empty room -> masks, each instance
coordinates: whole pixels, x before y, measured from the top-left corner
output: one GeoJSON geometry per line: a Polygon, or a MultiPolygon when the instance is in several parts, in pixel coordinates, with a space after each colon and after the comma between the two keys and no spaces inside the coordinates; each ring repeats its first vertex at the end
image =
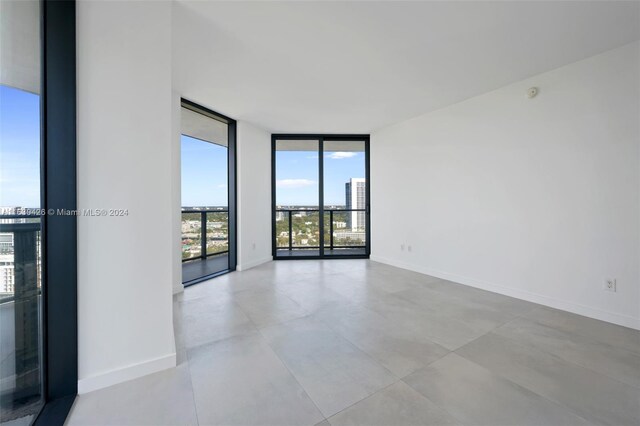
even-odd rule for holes
{"type": "Polygon", "coordinates": [[[640,425],[640,1],[350,1],[75,0],[0,0],[0,425],[136,426],[145,425],[296,426],[413,426],[422,425],[549,426],[640,425]]]}

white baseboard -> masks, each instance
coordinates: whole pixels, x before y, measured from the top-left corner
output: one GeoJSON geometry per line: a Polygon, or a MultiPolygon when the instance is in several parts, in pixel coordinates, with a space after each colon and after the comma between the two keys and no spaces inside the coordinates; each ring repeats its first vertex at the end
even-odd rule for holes
{"type": "Polygon", "coordinates": [[[245,271],[252,268],[268,262],[273,260],[271,256],[267,257],[266,257],[249,262],[246,262],[242,264],[238,264],[236,268],[237,271],[245,271]]]}
{"type": "Polygon", "coordinates": [[[78,380],[78,394],[83,394],[134,379],[170,368],[176,367],[176,354],[173,353],[168,355],[118,369],[113,370],[100,374],[78,380]]]}
{"type": "Polygon", "coordinates": [[[640,318],[623,315],[563,300],[558,299],[527,291],[498,285],[484,281],[462,276],[417,265],[377,256],[371,255],[370,260],[405,269],[481,289],[539,304],[561,310],[631,328],[640,330],[640,318]]]}

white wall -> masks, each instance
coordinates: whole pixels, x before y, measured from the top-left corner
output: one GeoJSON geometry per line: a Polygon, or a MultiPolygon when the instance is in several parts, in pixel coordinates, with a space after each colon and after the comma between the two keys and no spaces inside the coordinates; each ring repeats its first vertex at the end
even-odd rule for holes
{"type": "Polygon", "coordinates": [[[271,260],[271,142],[270,133],[247,122],[239,121],[237,123],[238,207],[238,270],[245,270],[271,260]]]}
{"type": "Polygon", "coordinates": [[[640,328],[640,206],[639,144],[640,140],[640,43],[634,43],[381,130],[372,134],[372,259],[636,328],[640,328]],[[603,279],[617,277],[618,293],[602,291],[603,279]],[[531,85],[541,88],[538,97],[527,100],[525,92],[531,85]]]}
{"type": "Polygon", "coordinates": [[[167,2],[82,2],[77,5],[78,137],[78,204],[81,209],[128,208],[127,217],[80,217],[78,223],[78,289],[79,389],[81,393],[176,365],[172,323],[172,179],[171,44],[171,4],[167,2]]]}

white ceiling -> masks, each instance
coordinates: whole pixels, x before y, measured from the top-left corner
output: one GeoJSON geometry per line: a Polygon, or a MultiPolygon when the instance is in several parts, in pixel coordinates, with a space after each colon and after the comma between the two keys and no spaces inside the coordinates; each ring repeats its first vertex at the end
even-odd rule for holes
{"type": "Polygon", "coordinates": [[[183,96],[233,118],[254,123],[274,132],[335,133],[364,133],[429,112],[525,78],[640,39],[640,2],[343,2],[305,2],[273,3],[178,1],[174,9],[174,86],[183,96]]]}

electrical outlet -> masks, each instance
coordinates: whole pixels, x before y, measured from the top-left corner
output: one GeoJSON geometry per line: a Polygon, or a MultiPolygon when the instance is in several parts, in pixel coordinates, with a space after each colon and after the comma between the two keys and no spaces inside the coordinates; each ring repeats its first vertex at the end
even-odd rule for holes
{"type": "Polygon", "coordinates": [[[255,250],[256,248],[256,244],[254,241],[252,244],[252,249],[255,250]]]}
{"type": "Polygon", "coordinates": [[[402,243],[400,246],[401,251],[404,251],[405,247],[404,243],[403,245],[402,243]]]}
{"type": "Polygon", "coordinates": [[[603,285],[603,290],[612,292],[616,292],[616,279],[614,278],[610,279],[605,279],[603,285]]]}
{"type": "Polygon", "coordinates": [[[413,246],[409,245],[407,247],[408,252],[412,252],[412,247],[413,246]]]}

